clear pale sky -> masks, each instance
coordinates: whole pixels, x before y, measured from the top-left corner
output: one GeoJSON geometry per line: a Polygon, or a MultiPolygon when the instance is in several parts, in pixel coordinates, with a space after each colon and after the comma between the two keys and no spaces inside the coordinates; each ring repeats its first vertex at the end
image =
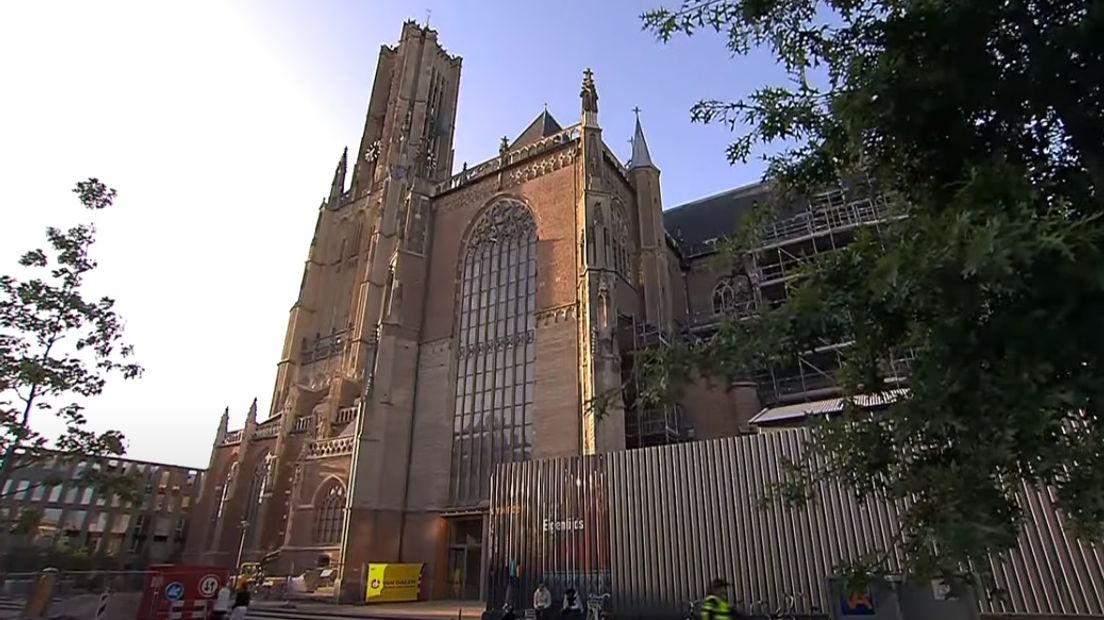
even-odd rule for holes
{"type": "Polygon", "coordinates": [[[327,1],[264,0],[165,2],[93,2],[3,2],[0,11],[0,272],[9,272],[20,252],[43,244],[45,225],[65,226],[88,217],[69,191],[76,181],[96,175],[120,192],[115,208],[97,215],[99,267],[91,291],[115,297],[146,375],[136,381],[113,380],[102,396],[85,402],[94,427],[124,430],[132,458],[205,467],[221,411],[229,405],[232,426],[239,426],[253,397],[266,414],[289,308],[296,294],[316,214],[343,147],[357,148],[380,44],[395,44],[404,19],[429,17],[445,48],[464,58],[454,161],[476,163],[495,155],[501,135],[514,137],[547,105],[563,126],[577,121],[582,69],[594,69],[605,140],[627,160],[635,106],[639,106],[653,159],[661,169],[665,208],[758,179],[760,163],[730,167],[723,157],[730,135],[724,127],[690,124],[689,109],[700,98],[736,98],[777,75],[765,55],[732,60],[716,35],[662,45],[641,29],[639,14],[662,0],[523,2],[503,0],[327,1]]]}

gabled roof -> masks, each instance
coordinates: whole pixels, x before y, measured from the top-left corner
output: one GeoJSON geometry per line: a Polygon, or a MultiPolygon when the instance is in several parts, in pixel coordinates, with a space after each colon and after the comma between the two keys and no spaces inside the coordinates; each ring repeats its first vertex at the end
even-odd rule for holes
{"type": "Polygon", "coordinates": [[[510,150],[530,144],[544,138],[555,134],[559,132],[563,129],[546,109],[509,145],[510,150]]]}
{"type": "Polygon", "coordinates": [[[730,190],[675,207],[663,212],[664,227],[688,257],[713,250],[706,242],[732,236],[739,229],[742,218],[758,204],[767,201],[769,191],[768,186],[760,182],[730,190]]]}

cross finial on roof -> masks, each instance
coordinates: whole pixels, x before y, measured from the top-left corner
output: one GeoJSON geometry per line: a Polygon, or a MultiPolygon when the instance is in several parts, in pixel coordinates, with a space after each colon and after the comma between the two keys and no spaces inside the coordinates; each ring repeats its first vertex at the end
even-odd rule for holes
{"type": "Polygon", "coordinates": [[[638,107],[634,107],[632,110],[637,117],[639,117],[639,113],[643,110],[637,106],[638,107]]]}

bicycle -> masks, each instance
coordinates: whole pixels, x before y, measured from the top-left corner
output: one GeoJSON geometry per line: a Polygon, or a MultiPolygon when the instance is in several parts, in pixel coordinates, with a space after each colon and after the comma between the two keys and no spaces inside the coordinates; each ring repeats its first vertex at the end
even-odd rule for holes
{"type": "MultiPolygon", "coordinates": [[[[764,600],[757,601],[752,607],[758,607],[761,613],[757,615],[753,614],[749,617],[757,617],[769,620],[797,620],[798,618],[796,605],[797,595],[786,593],[783,598],[783,603],[772,611],[769,611],[768,602],[764,600]]],[[[818,610],[813,607],[814,614],[818,610]]]]}
{"type": "Polygon", "coordinates": [[[700,620],[701,616],[701,608],[702,600],[692,600],[687,602],[687,612],[683,620],[700,620]]]}
{"type": "Polygon", "coordinates": [[[609,617],[605,609],[605,603],[610,598],[610,594],[605,593],[600,595],[589,595],[587,601],[587,613],[586,620],[607,620],[609,617]]]}

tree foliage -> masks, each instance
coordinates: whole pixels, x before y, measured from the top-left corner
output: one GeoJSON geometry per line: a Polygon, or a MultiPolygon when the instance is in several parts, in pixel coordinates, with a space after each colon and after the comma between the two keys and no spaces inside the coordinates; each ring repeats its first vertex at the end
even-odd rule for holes
{"type": "MultiPolygon", "coordinates": [[[[914,351],[908,398],[873,416],[850,405],[843,416],[817,424],[811,448],[822,458],[795,464],[791,500],[817,479],[840,479],[865,495],[909,500],[902,531],[910,569],[927,574],[952,571],[1014,545],[1023,514],[1017,495],[1023,483],[1056,489],[1060,507],[1083,536],[1100,539],[1104,525],[1104,160],[1104,3],[1081,0],[688,0],[679,7],[645,13],[643,24],[663,41],[704,31],[720,33],[735,56],[769,48],[787,76],[785,83],[766,85],[736,102],[702,101],[691,110],[694,121],[724,123],[739,133],[727,154],[733,163],[746,160],[760,144],[782,142],[784,151],[767,157],[767,174],[780,196],[791,196],[861,174],[892,200],[899,220],[822,259],[808,261],[787,302],[748,321],[728,320],[708,341],[652,352],[644,367],[651,400],[676,397],[691,370],[729,377],[827,343],[850,342],[838,377],[846,396],[885,391],[886,360],[901,348],[914,351]]],[[[753,224],[727,257],[736,261],[755,244],[753,224]]]]}
{"type": "MultiPolygon", "coordinates": [[[[43,463],[45,458],[66,460],[123,455],[125,448],[124,435],[114,430],[99,432],[89,429],[80,400],[100,394],[112,373],[127,378],[138,377],[143,369],[131,360],[132,348],[123,342],[123,323],[110,297],[88,298],[84,291],[85,280],[98,264],[89,256],[97,232],[92,224],[78,224],[68,229],[47,227],[48,249],[33,249],[20,256],[18,275],[0,275],[0,456],[0,487],[19,469],[43,463]],[[64,429],[56,438],[41,434],[43,416],[56,416],[64,429]]],[[[74,191],[85,208],[96,211],[112,206],[117,192],[94,178],[76,184],[74,191]]],[[[128,491],[126,481],[100,467],[87,467],[80,483],[115,491],[128,491]]]]}

